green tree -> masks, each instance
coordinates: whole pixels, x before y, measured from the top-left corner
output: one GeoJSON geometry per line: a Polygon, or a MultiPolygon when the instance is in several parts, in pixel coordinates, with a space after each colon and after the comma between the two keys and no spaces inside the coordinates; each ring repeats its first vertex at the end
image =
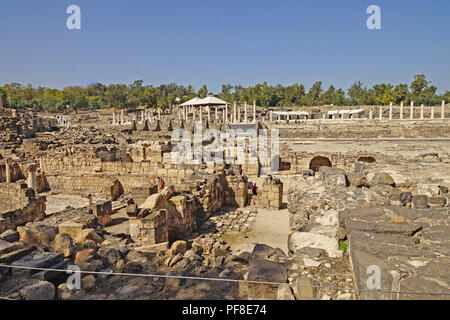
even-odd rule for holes
{"type": "Polygon", "coordinates": [[[89,102],[86,94],[84,91],[84,89],[78,86],[74,86],[72,87],[67,87],[63,89],[63,100],[65,104],[69,106],[71,110],[75,111],[77,113],[79,109],[80,110],[87,109],[89,108],[89,102]]]}
{"type": "Polygon", "coordinates": [[[310,105],[314,106],[322,104],[322,96],[323,92],[322,87],[322,82],[318,81],[313,84],[313,85],[310,89],[308,94],[309,94],[310,105]]]}
{"type": "Polygon", "coordinates": [[[406,102],[407,104],[410,93],[408,89],[408,85],[406,84],[400,84],[396,86],[395,87],[393,92],[394,102],[394,103],[399,104],[403,101],[405,104],[406,102]]]}
{"type": "Polygon", "coordinates": [[[199,89],[198,93],[197,93],[200,98],[206,98],[208,94],[208,90],[206,85],[204,85],[199,89]]]}
{"type": "Polygon", "coordinates": [[[105,99],[109,106],[109,107],[118,108],[125,108],[126,106],[128,91],[127,86],[123,84],[110,84],[107,88],[105,92],[105,99]]]}

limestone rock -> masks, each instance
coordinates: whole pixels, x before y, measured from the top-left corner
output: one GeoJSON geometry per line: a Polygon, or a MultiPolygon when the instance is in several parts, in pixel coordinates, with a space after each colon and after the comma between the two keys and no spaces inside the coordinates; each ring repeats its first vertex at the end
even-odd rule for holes
{"type": "Polygon", "coordinates": [[[171,249],[172,255],[176,255],[179,254],[183,255],[186,251],[187,249],[187,245],[186,241],[181,240],[177,240],[179,241],[176,241],[172,244],[171,249]]]}
{"type": "Polygon", "coordinates": [[[58,232],[58,228],[52,226],[41,224],[28,224],[25,226],[21,226],[17,227],[17,231],[19,232],[20,236],[20,240],[25,243],[31,245],[36,245],[42,247],[49,247],[58,232]]]}
{"type": "Polygon", "coordinates": [[[60,233],[55,236],[55,237],[52,244],[52,250],[56,252],[62,253],[65,257],[69,257],[71,256],[73,252],[75,247],[71,237],[68,234],[64,233],[60,233]]]}
{"type": "Polygon", "coordinates": [[[74,241],[77,243],[83,243],[87,240],[90,240],[98,244],[101,244],[103,241],[102,237],[93,229],[82,229],[75,238],[74,241]]]}
{"type": "Polygon", "coordinates": [[[384,172],[380,172],[376,174],[375,175],[371,181],[370,180],[370,185],[372,186],[381,185],[385,185],[394,186],[395,184],[394,180],[388,173],[384,172]]]}
{"type": "Polygon", "coordinates": [[[277,294],[277,300],[295,300],[295,297],[289,284],[283,284],[279,286],[277,294]]]}
{"type": "Polygon", "coordinates": [[[424,195],[416,195],[412,197],[412,202],[413,206],[411,206],[415,209],[425,209],[429,207],[428,202],[428,196],[424,195]]]}
{"type": "Polygon", "coordinates": [[[20,295],[23,299],[28,300],[51,300],[55,299],[55,288],[53,284],[49,282],[45,281],[41,281],[41,282],[28,286],[24,288],[20,291],[20,295]]]}
{"type": "Polygon", "coordinates": [[[321,249],[325,250],[330,257],[341,257],[343,254],[343,252],[339,250],[339,247],[337,239],[332,237],[327,236],[308,232],[294,232],[289,235],[288,243],[288,247],[291,252],[296,252],[296,250],[304,247],[308,247],[321,249]]]}

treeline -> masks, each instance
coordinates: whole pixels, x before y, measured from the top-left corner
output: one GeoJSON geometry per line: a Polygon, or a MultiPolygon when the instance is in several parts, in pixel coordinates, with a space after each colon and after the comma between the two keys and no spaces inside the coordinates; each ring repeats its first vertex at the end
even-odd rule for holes
{"type": "MultiPolygon", "coordinates": [[[[230,103],[236,101],[252,103],[256,101],[257,105],[265,107],[283,106],[287,107],[298,106],[309,106],[332,105],[347,106],[370,105],[387,105],[391,102],[398,104],[402,101],[407,105],[411,100],[417,104],[434,105],[440,104],[443,99],[448,102],[450,98],[450,90],[440,96],[436,94],[437,88],[427,81],[425,75],[416,75],[410,84],[377,84],[369,88],[359,81],[354,82],[346,92],[342,89],[336,88],[332,85],[325,90],[321,82],[317,82],[308,90],[302,84],[294,84],[290,86],[277,85],[273,86],[264,83],[246,88],[240,85],[234,86],[228,84],[222,86],[222,90],[216,96],[230,103]]],[[[182,86],[173,83],[156,87],[144,85],[142,80],[137,80],[132,85],[118,84],[111,84],[107,86],[100,83],[91,84],[84,87],[76,86],[67,87],[62,90],[40,87],[34,88],[30,85],[26,86],[16,83],[7,84],[0,88],[0,95],[4,105],[14,107],[30,107],[38,111],[71,111],[106,108],[134,108],[138,106],[143,106],[156,108],[184,102],[196,96],[203,98],[210,94],[205,84],[197,91],[191,86],[182,86]]]]}

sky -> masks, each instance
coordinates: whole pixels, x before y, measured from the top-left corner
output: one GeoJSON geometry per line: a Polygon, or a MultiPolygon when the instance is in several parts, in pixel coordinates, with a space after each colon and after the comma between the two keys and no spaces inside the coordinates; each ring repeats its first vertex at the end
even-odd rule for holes
{"type": "Polygon", "coordinates": [[[0,85],[13,82],[56,88],[93,83],[131,83],[135,80],[143,80],[145,84],[156,85],[174,82],[184,85],[192,85],[197,89],[206,84],[210,92],[219,93],[222,84],[249,86],[266,81],[271,85],[301,83],[308,88],[316,81],[322,81],[324,88],[330,85],[346,89],[357,79],[369,87],[377,83],[411,83],[415,74],[425,74],[440,93],[450,90],[450,18],[450,0],[344,0],[157,0],[0,0],[0,85]],[[66,26],[67,15],[66,10],[69,5],[78,5],[81,10],[81,30],[69,30],[66,26]],[[369,30],[365,24],[370,15],[366,11],[369,5],[378,5],[381,10],[381,30],[369,30]]]}

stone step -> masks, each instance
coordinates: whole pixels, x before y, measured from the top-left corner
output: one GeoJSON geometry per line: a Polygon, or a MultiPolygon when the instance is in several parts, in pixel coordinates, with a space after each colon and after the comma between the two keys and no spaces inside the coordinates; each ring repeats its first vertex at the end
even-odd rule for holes
{"type": "MultiPolygon", "coordinates": [[[[57,286],[62,283],[65,282],[70,275],[66,272],[63,272],[48,270],[44,271],[41,271],[36,273],[32,275],[32,278],[35,279],[42,281],[46,281],[50,282],[56,286],[57,286]]],[[[61,261],[56,264],[49,267],[50,269],[67,270],[67,267],[71,264],[73,264],[68,260],[65,260],[61,261]]]]}
{"type": "MultiPolygon", "coordinates": [[[[12,263],[12,265],[17,266],[21,266],[35,268],[49,268],[52,266],[56,265],[64,260],[64,254],[58,253],[46,252],[42,250],[38,250],[31,253],[12,263]]],[[[38,270],[12,268],[12,275],[20,277],[29,277],[41,271],[38,270]]]]}
{"type": "Polygon", "coordinates": [[[3,264],[10,264],[17,260],[18,260],[36,250],[36,246],[26,246],[28,247],[21,248],[19,249],[0,256],[0,263],[3,264]]]}

